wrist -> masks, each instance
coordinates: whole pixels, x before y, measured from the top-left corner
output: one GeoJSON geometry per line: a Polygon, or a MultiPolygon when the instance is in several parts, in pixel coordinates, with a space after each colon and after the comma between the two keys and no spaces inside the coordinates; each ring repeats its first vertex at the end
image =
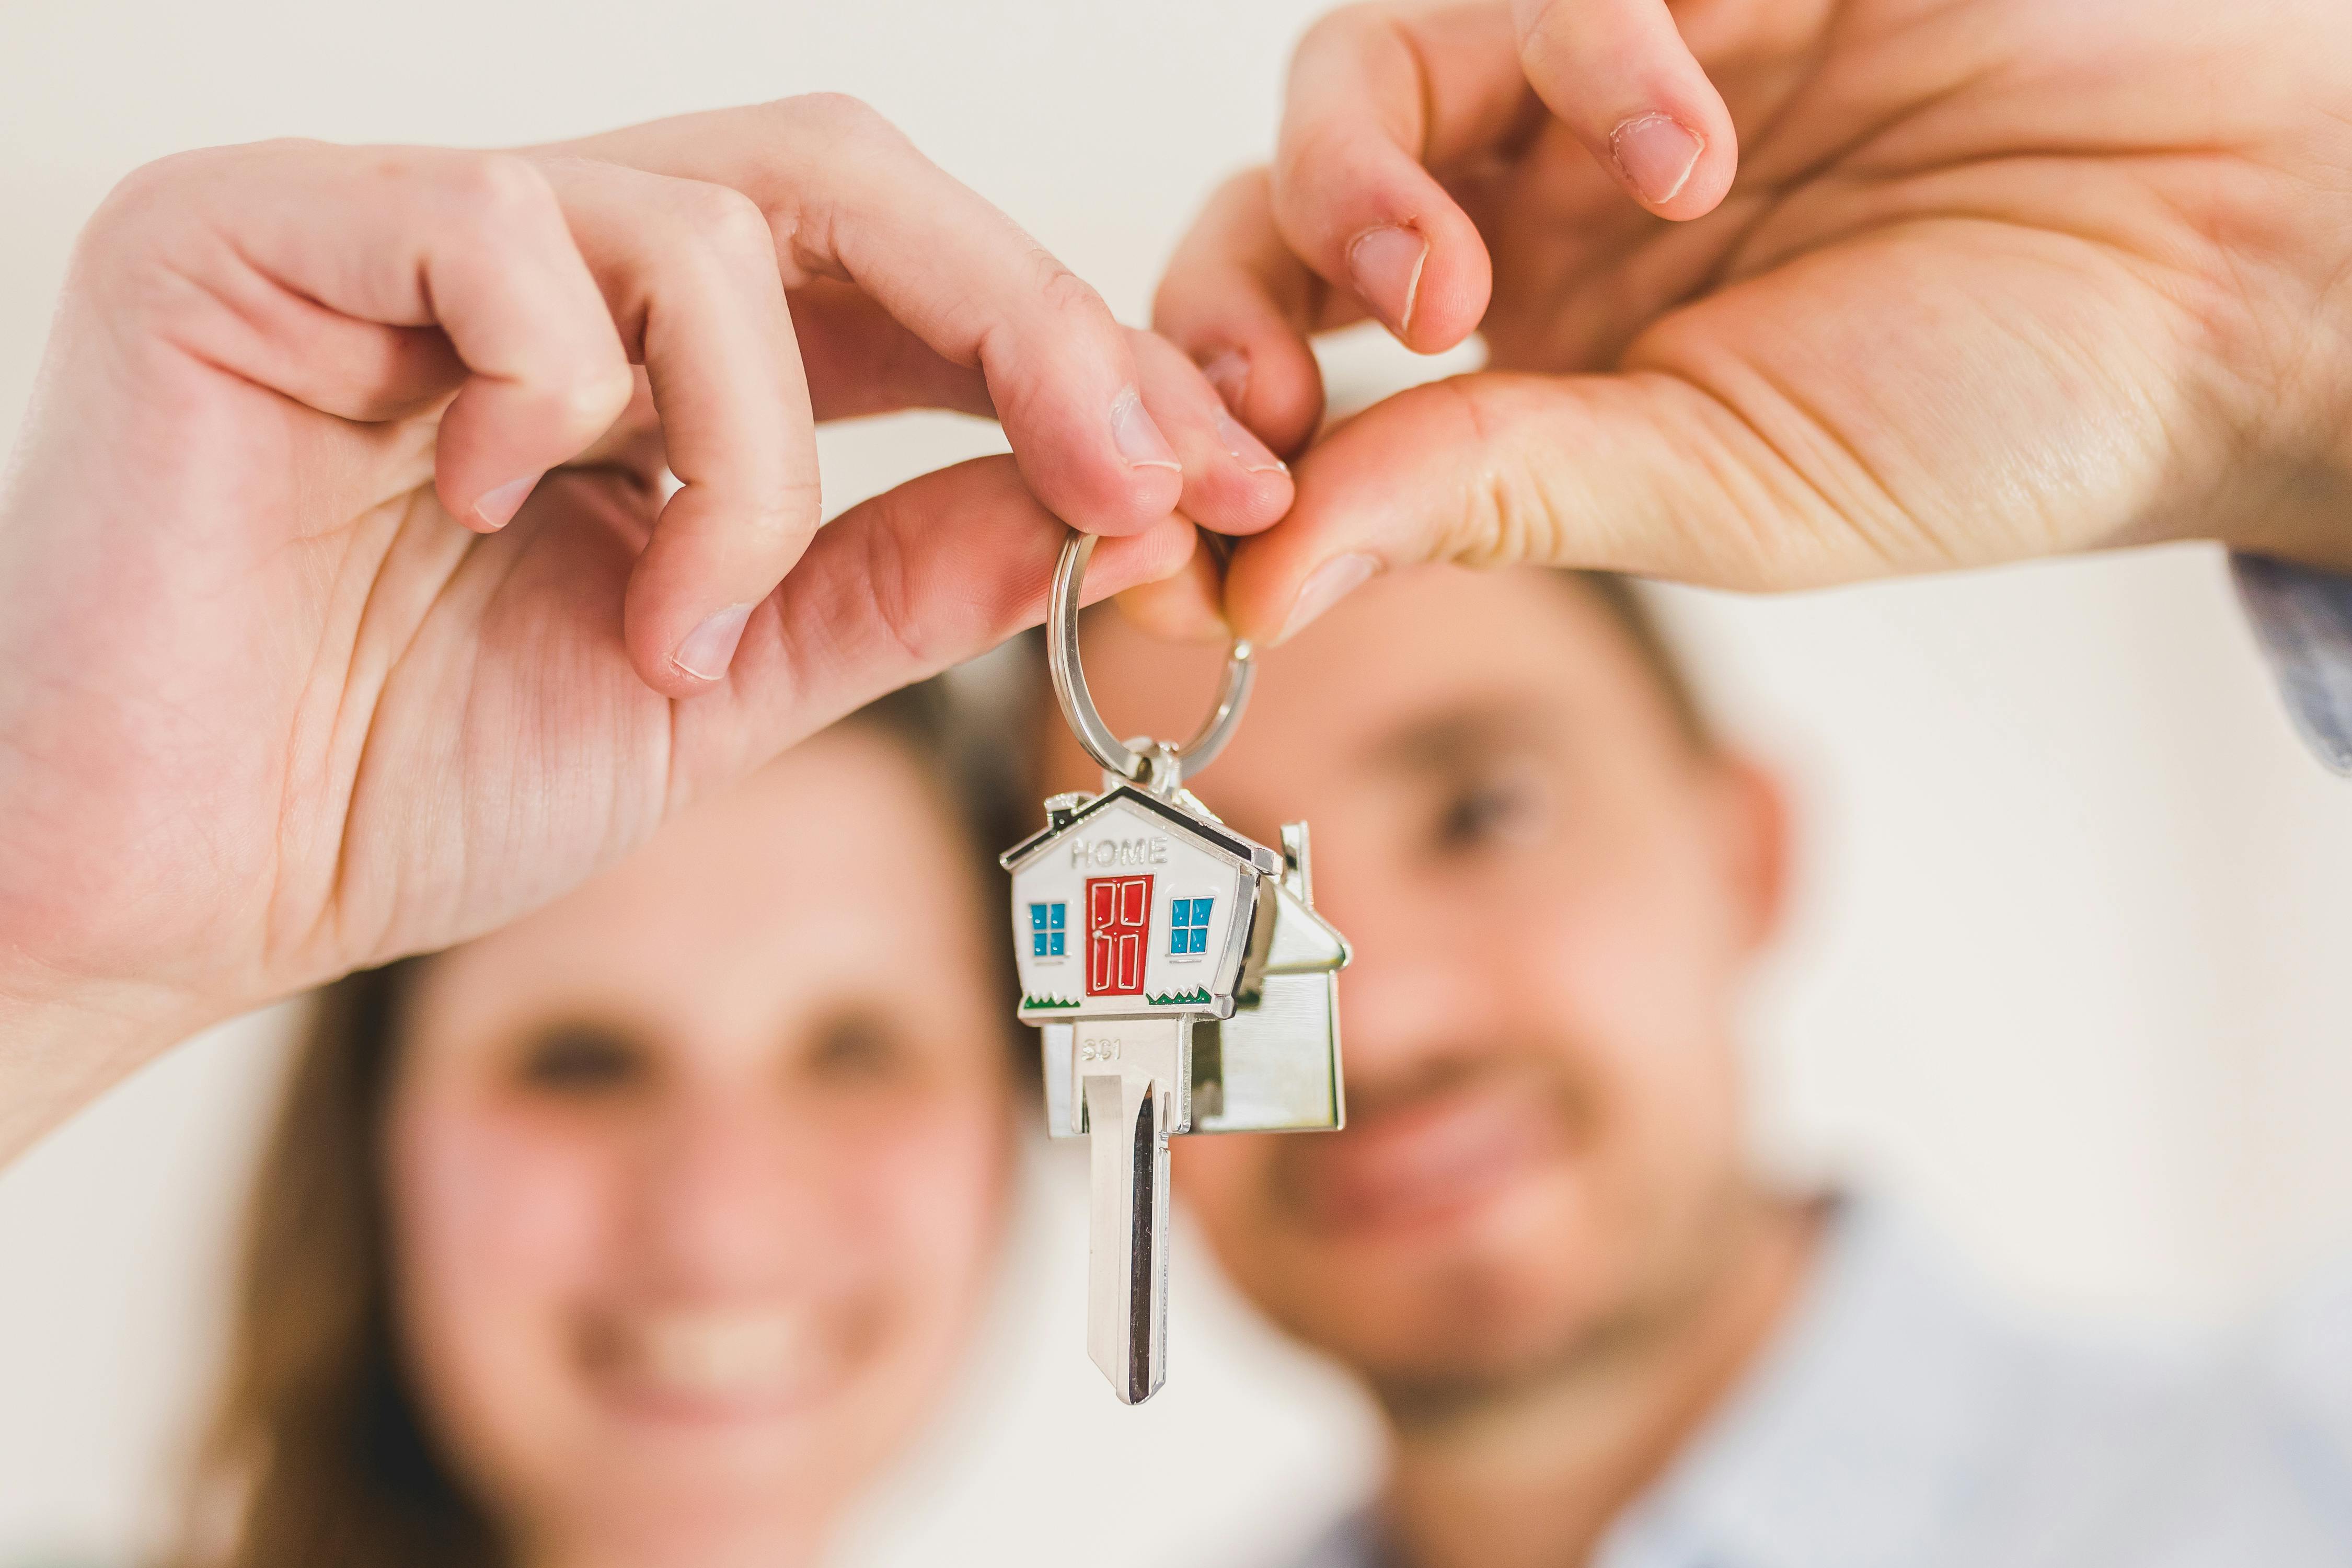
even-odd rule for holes
{"type": "Polygon", "coordinates": [[[68,984],[24,974],[0,974],[0,1169],[170,1045],[212,1022],[186,995],[170,989],[136,984],[68,984]]]}

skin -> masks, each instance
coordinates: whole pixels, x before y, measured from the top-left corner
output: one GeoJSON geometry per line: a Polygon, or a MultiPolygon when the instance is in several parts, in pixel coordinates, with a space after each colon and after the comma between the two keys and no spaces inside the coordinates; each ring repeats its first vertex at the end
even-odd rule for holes
{"type": "MultiPolygon", "coordinates": [[[[1169,267],[1154,324],[1202,362],[1228,400],[1277,450],[1298,450],[1323,407],[1308,334],[1370,316],[1425,353],[1484,332],[1490,369],[1403,392],[1327,437],[1299,461],[1297,503],[1280,529],[1241,544],[1221,595],[1224,618],[1261,642],[1297,628],[1366,574],[1422,561],[1598,566],[1718,585],[1773,590],[2185,537],[2352,567],[2352,237],[2338,218],[2352,174],[2352,11],[2335,0],[1458,0],[1335,10],[1297,47],[1273,159],[1214,196],[1169,267]],[[1628,156],[1629,140],[1663,132],[1696,163],[1628,156]]],[[[1146,611],[1169,628],[1203,626],[1219,589],[1202,574],[1146,611]]]]}
{"type": "Polygon", "coordinates": [[[271,144],[164,162],[129,181],[85,237],[0,506],[0,1159],[192,1028],[365,963],[476,935],[577,883],[678,808],[871,695],[986,647],[1036,613],[1059,517],[1118,539],[1090,580],[1105,591],[1179,573],[1189,518],[1244,538],[1221,586],[1202,567],[1136,606],[1163,626],[1279,639],[1376,573],[1418,561],[1591,565],[1748,588],[1788,587],[2184,537],[2352,567],[2352,235],[2337,218],[2352,163],[2352,14],[2336,0],[1492,0],[1334,12],[1300,46],[1274,162],[1218,195],[1171,264],[1154,321],[1201,372],[1130,346],[1089,291],[859,107],[822,97],[516,154],[271,144]],[[810,420],[917,402],[975,407],[983,388],[1017,455],[918,479],[817,536],[810,420]],[[1219,409],[1286,452],[1320,423],[1310,332],[1370,313],[1423,352],[1484,329],[1496,368],[1393,397],[1318,444],[1291,481],[1219,409]],[[511,541],[471,542],[543,473],[511,541]],[[1661,161],[1652,133],[1696,139],[1688,166],[1661,161]],[[686,488],[660,505],[654,437],[686,488]]]}
{"type": "Polygon", "coordinates": [[[1265,527],[1288,504],[1289,479],[1172,347],[1118,327],[1094,292],[862,105],[824,96],[656,123],[558,147],[498,153],[276,142],[176,156],[132,174],[93,219],[78,247],[26,426],[0,490],[0,1160],[159,1048],[205,1023],[366,964],[474,937],[549,900],[645,840],[662,821],[864,700],[988,647],[1038,615],[1066,520],[1105,534],[1105,590],[1175,570],[1192,546],[1183,514],[1223,528],[1265,527]],[[816,530],[814,421],[914,405],[998,416],[1015,452],[924,476],[816,530]]]}
{"type": "MultiPolygon", "coordinates": [[[[1579,1562],[1619,1508],[1654,1476],[1769,1337],[1805,1270],[1815,1216],[1760,1186],[1744,1162],[1737,1015],[1745,979],[1780,918],[1788,847],[1780,796],[1767,773],[1688,740],[1630,642],[1583,588],[1542,572],[1478,574],[1439,566],[1375,582],[1265,659],[1247,725],[1194,787],[1216,811],[1263,842],[1286,819],[1313,826],[1317,905],[1355,944],[1340,989],[1349,1125],[1338,1134],[1184,1139],[1175,1148],[1179,1187],[1234,1279],[1276,1322],[1369,1380],[1395,1426],[1397,1471],[1384,1503],[1409,1561],[1424,1567],[1579,1562]]],[[[1115,731],[1183,734],[1211,686],[1215,658],[1156,641],[1114,616],[1089,623],[1086,670],[1115,731]]],[[[1059,788],[1090,782],[1056,720],[1054,770],[1059,788]]]]}
{"type": "Polygon", "coordinates": [[[1013,1149],[1002,1008],[968,847],[896,742],[856,731],[820,736],[713,805],[673,825],[622,866],[521,921],[431,963],[391,1101],[387,1155],[400,1339],[423,1405],[462,1472],[535,1568],[712,1567],[812,1562],[846,1503],[908,1436],[950,1377],[983,1296],[1006,1202],[1013,1149]]]}

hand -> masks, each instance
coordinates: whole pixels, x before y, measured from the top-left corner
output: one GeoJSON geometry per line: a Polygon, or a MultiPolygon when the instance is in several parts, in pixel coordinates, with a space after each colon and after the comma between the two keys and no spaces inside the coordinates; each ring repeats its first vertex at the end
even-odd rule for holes
{"type": "Polygon", "coordinates": [[[1290,500],[1278,463],[1233,429],[1211,388],[1172,347],[1117,327],[1097,298],[1011,224],[856,104],[819,98],[677,121],[523,155],[275,143],[173,158],[126,181],[82,239],[0,513],[0,1158],[142,1056],[196,1026],[357,967],[454,942],[504,921],[614,859],[681,806],[872,696],[983,649],[1039,616],[1065,519],[1109,535],[1088,584],[1106,592],[1181,566],[1197,521],[1240,531],[1271,522],[1290,500]],[[1016,454],[928,475],[818,528],[813,419],[918,404],[1000,414],[1016,454]]]}
{"type": "MultiPolygon", "coordinates": [[[[1280,637],[1372,571],[1428,559],[1605,567],[1746,589],[1786,588],[2192,535],[2332,564],[2352,564],[2352,10],[2336,0],[2052,4],[2047,0],[1712,0],[1668,8],[1659,0],[1354,7],[1325,18],[1299,47],[1274,164],[1233,181],[1203,212],[1162,282],[1154,324],[1202,363],[1245,422],[1286,452],[1314,432],[1322,405],[1306,334],[1372,314],[1417,351],[1445,349],[1483,323],[1491,369],[1402,393],[1336,429],[1298,463],[1297,507],[1281,527],[1241,545],[1225,581],[1225,616],[1244,635],[1280,637]]],[[[1153,618],[1183,618],[1171,584],[1153,618]]]]}

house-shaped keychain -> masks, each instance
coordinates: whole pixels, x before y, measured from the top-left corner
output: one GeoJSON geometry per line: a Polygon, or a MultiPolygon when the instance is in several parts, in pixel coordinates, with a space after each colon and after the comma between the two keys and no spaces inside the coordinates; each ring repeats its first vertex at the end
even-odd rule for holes
{"type": "Polygon", "coordinates": [[[1345,1121],[1337,1020],[1337,973],[1349,959],[1346,940],[1314,911],[1306,826],[1285,826],[1280,854],[1231,830],[1186,789],[1154,790],[1107,776],[1104,794],[1057,795],[1046,801],[1046,826],[1001,857],[1010,876],[1022,1020],[1041,1026],[1047,1127],[1055,1137],[1091,1137],[1094,1146],[1090,1352],[1125,1401],[1147,1398],[1163,1376],[1167,1136],[1187,1132],[1335,1130],[1345,1121]]]}

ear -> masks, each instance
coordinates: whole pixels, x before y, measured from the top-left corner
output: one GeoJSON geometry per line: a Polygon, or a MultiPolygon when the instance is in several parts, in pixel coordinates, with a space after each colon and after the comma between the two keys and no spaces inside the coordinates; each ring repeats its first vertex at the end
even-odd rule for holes
{"type": "Polygon", "coordinates": [[[1777,773],[1749,756],[1731,752],[1715,760],[1721,844],[1726,861],[1727,881],[1741,914],[1740,935],[1746,951],[1752,955],[1771,944],[1782,931],[1789,902],[1793,842],[1792,817],[1786,790],[1777,773]]]}

